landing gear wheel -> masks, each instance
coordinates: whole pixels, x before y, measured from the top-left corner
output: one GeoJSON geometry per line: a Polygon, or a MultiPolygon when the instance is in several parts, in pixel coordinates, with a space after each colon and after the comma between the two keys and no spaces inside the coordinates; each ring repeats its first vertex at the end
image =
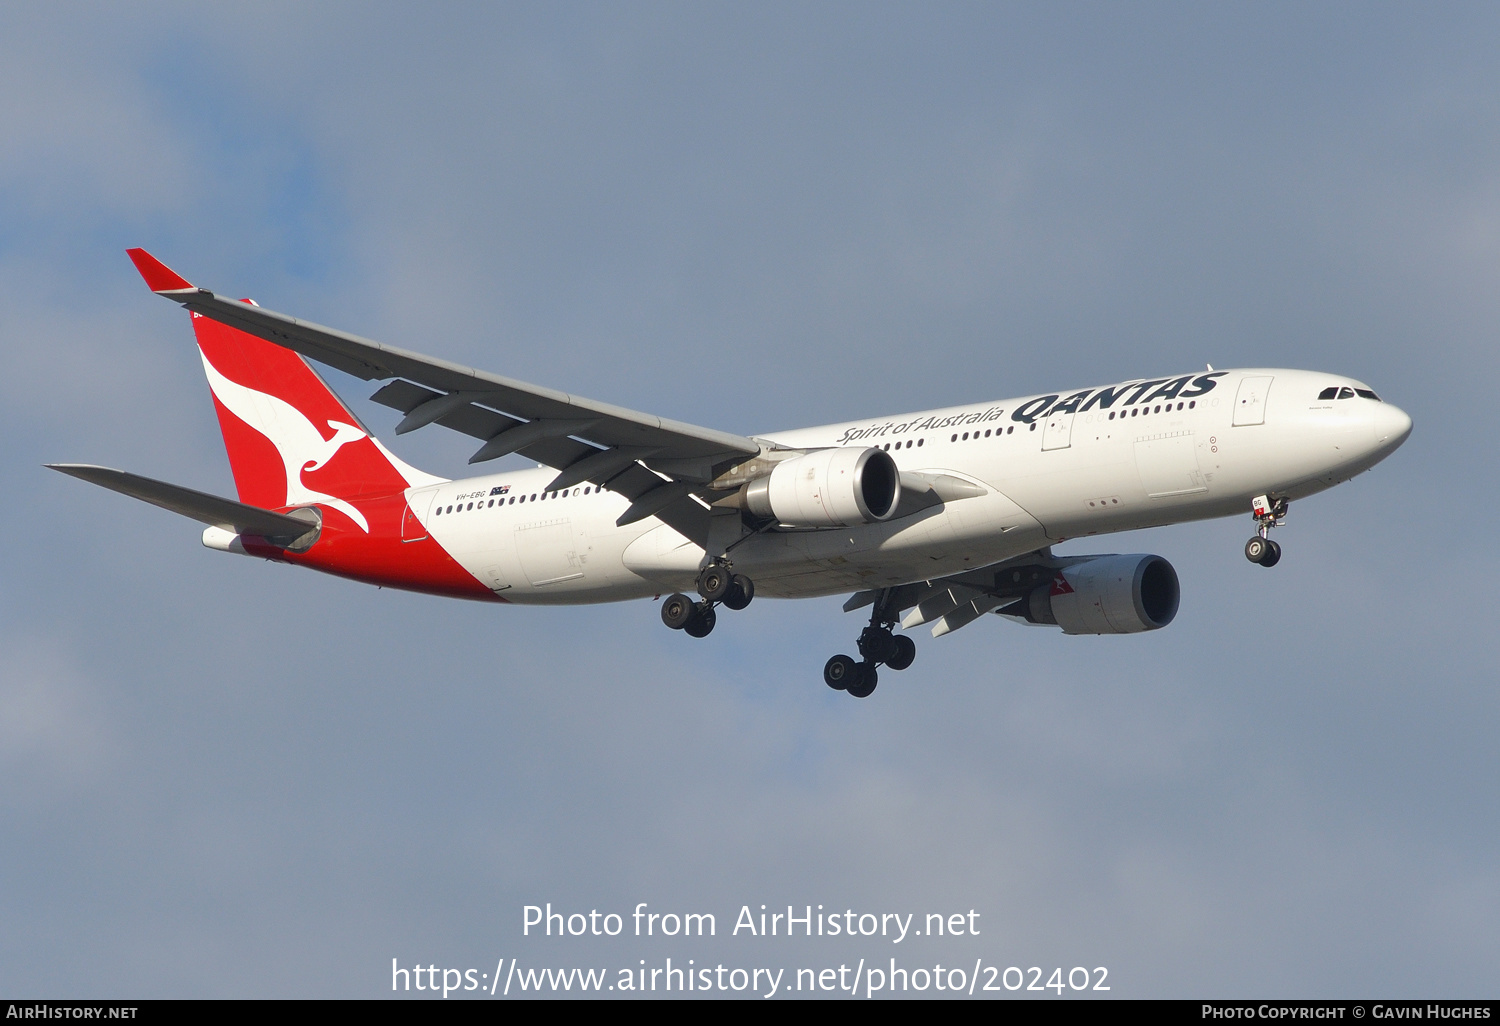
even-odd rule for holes
{"type": "Polygon", "coordinates": [[[1273,545],[1269,540],[1256,535],[1246,542],[1244,550],[1245,556],[1250,562],[1264,565],[1264,561],[1272,550],[1269,546],[1273,545]]]}
{"type": "Polygon", "coordinates": [[[733,577],[725,566],[711,565],[702,569],[697,580],[697,591],[707,602],[718,602],[724,600],[733,587],[733,577]]]}
{"type": "Polygon", "coordinates": [[[838,690],[846,690],[852,682],[858,681],[860,664],[846,654],[834,655],[825,665],[824,674],[825,683],[831,688],[838,690]]]}
{"type": "Polygon", "coordinates": [[[754,585],[750,578],[743,575],[733,575],[732,584],[722,603],[729,609],[738,611],[748,606],[754,597],[754,585]]]}
{"type": "Polygon", "coordinates": [[[1260,565],[1268,568],[1277,564],[1281,557],[1281,548],[1276,541],[1267,539],[1266,543],[1268,550],[1264,557],[1260,561],[1260,565]]]}
{"type": "Polygon", "coordinates": [[[863,630],[857,642],[860,653],[869,665],[890,662],[896,650],[896,643],[892,632],[886,628],[873,625],[863,630]]]}
{"type": "Polygon", "coordinates": [[[871,695],[876,688],[878,680],[877,670],[875,664],[865,663],[859,665],[857,679],[849,683],[846,690],[851,696],[862,699],[871,695]]]}
{"type": "Polygon", "coordinates": [[[716,623],[716,616],[713,606],[705,602],[698,604],[695,608],[695,614],[683,629],[690,636],[696,638],[706,637],[713,630],[716,623]]]}
{"type": "Polygon", "coordinates": [[[894,652],[886,661],[886,665],[893,670],[900,671],[909,667],[915,659],[916,653],[916,646],[912,639],[905,635],[896,635],[893,639],[894,652]]]}
{"type": "Polygon", "coordinates": [[[668,597],[663,603],[661,610],[661,617],[664,624],[671,629],[678,630],[684,629],[694,617],[696,610],[696,604],[687,596],[679,592],[668,597]]]}

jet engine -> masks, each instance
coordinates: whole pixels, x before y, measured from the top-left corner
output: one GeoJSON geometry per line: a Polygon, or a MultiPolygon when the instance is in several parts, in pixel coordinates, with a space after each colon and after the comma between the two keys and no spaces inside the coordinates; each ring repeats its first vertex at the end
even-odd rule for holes
{"type": "Polygon", "coordinates": [[[1029,594],[1019,614],[1032,623],[1059,625],[1066,634],[1128,634],[1158,629],[1170,623],[1177,613],[1180,599],[1179,581],[1174,568],[1165,558],[1151,554],[1105,555],[1066,567],[1049,583],[1040,585],[1029,594]]]}
{"type": "Polygon", "coordinates": [[[900,477],[893,458],[882,449],[849,447],[818,450],[777,463],[770,473],[743,486],[743,506],[758,516],[774,518],[780,523],[800,527],[840,527],[889,519],[900,501],[900,477]]]}

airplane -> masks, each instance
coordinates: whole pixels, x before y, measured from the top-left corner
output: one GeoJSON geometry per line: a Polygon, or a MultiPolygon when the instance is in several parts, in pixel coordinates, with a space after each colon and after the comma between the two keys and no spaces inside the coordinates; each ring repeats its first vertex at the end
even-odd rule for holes
{"type": "Polygon", "coordinates": [[[844,610],[871,609],[857,643],[860,659],[839,653],[825,663],[824,683],[861,699],[875,691],[879,667],[906,670],[917,650],[907,630],[927,623],[938,638],[994,613],[1020,624],[1057,626],[1066,634],[1130,634],[1165,628],[1177,614],[1181,588],[1173,565],[1155,554],[1058,555],[1052,546],[1073,539],[1251,512],[1256,531],[1243,548],[1248,561],[1271,568],[1282,556],[1270,532],[1285,521],[1289,503],[1347,481],[1393,453],[1411,433],[1412,419],[1361,382],[1339,375],[1284,369],[1207,370],[747,437],[681,423],[458,365],[283,315],[194,286],[141,248],[127,251],[151,291],[188,309],[238,492],[237,501],[91,464],[53,464],[48,467],[199,520],[208,548],[296,564],[383,587],[502,603],[565,605],[660,597],[663,624],[698,639],[714,631],[717,609],[741,610],[758,595],[793,599],[853,592],[844,610]],[[323,381],[309,359],[381,385],[371,399],[402,414],[395,435],[436,424],[480,441],[470,465],[518,453],[537,467],[451,480],[418,471],[394,455],[323,381]]]}

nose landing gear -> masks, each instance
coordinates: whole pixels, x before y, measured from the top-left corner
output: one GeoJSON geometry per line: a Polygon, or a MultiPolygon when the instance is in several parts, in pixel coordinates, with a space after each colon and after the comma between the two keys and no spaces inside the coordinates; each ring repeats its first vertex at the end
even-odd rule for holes
{"type": "Polygon", "coordinates": [[[1269,538],[1270,528],[1284,524],[1289,504],[1285,497],[1272,500],[1267,496],[1261,495],[1252,500],[1252,512],[1257,525],[1257,535],[1247,542],[1244,549],[1245,555],[1248,560],[1268,568],[1274,566],[1281,558],[1281,546],[1269,538]]]}
{"type": "Polygon", "coordinates": [[[916,647],[910,636],[894,634],[890,628],[896,623],[895,610],[888,608],[889,589],[874,604],[869,625],[862,631],[856,644],[863,660],[858,662],[848,655],[834,655],[825,666],[824,681],[830,688],[847,691],[852,697],[865,698],[874,692],[878,680],[877,666],[883,664],[896,671],[908,668],[915,658],[916,647]]]}
{"type": "Polygon", "coordinates": [[[716,625],[715,605],[721,604],[732,610],[743,610],[753,599],[755,591],[753,582],[746,576],[732,573],[732,568],[726,562],[714,562],[700,571],[697,581],[697,590],[703,600],[698,602],[681,593],[671,595],[663,603],[661,614],[664,624],[673,630],[682,630],[691,637],[699,638],[706,637],[716,625]]]}

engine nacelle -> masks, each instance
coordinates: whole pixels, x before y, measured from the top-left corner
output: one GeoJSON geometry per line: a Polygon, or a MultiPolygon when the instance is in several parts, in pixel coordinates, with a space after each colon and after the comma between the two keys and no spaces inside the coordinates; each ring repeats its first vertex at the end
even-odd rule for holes
{"type": "Polygon", "coordinates": [[[1175,570],[1165,558],[1151,554],[1106,555],[1067,567],[1050,583],[1039,586],[1028,597],[1024,616],[1030,622],[1060,625],[1066,634],[1126,634],[1158,629],[1172,622],[1178,610],[1181,590],[1175,570]]]}
{"type": "Polygon", "coordinates": [[[892,457],[882,449],[848,447],[820,450],[779,462],[770,473],[747,484],[744,489],[745,506],[756,515],[775,519],[781,524],[804,527],[838,527],[887,520],[900,502],[900,476],[892,457]]]}

